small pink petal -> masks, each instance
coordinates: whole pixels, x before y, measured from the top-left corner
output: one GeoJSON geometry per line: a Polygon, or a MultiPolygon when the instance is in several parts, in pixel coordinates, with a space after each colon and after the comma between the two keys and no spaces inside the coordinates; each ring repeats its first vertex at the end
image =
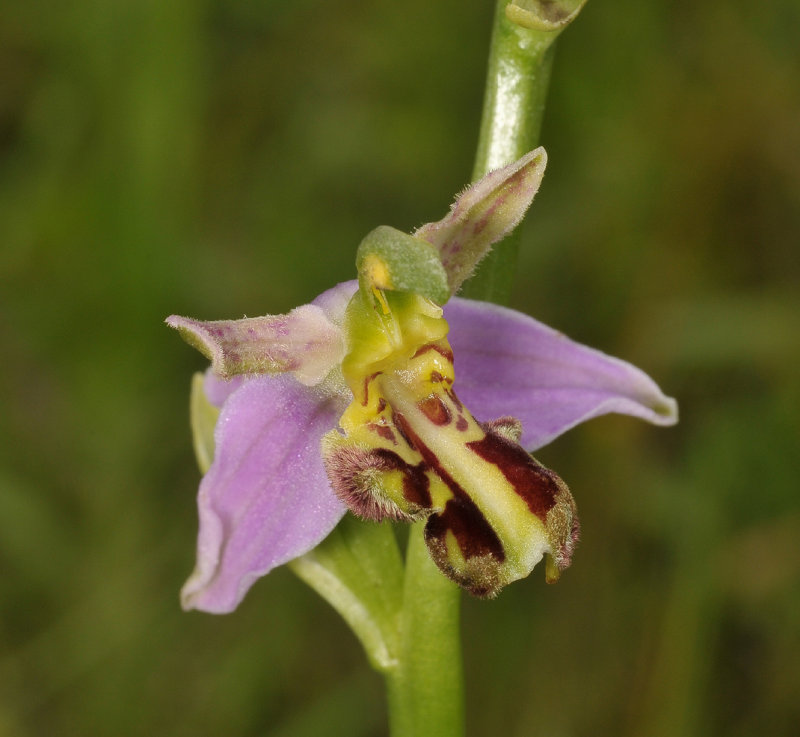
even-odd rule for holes
{"type": "Polygon", "coordinates": [[[244,374],[293,372],[298,381],[308,385],[318,384],[341,361],[345,348],[341,329],[330,321],[321,307],[312,304],[299,307],[284,315],[272,315],[236,320],[202,321],[174,315],[166,319],[167,324],[178,330],[184,339],[210,359],[212,371],[223,378],[244,374]]]}
{"type": "Polygon", "coordinates": [[[505,167],[492,171],[466,189],[456,200],[448,214],[440,221],[423,225],[413,234],[437,247],[448,278],[451,294],[455,294],[462,284],[471,274],[477,264],[489,251],[492,245],[506,236],[519,224],[540,186],[547,160],[545,150],[540,147],[505,167]]]}
{"type": "MultiPolygon", "coordinates": [[[[358,288],[358,283],[355,279],[339,284],[319,295],[311,304],[320,307],[332,324],[340,328],[344,321],[344,316],[347,305],[358,288]]],[[[228,378],[222,378],[210,370],[206,372],[204,388],[208,399],[216,407],[221,407],[228,396],[241,386],[250,377],[239,375],[228,378]]]]}

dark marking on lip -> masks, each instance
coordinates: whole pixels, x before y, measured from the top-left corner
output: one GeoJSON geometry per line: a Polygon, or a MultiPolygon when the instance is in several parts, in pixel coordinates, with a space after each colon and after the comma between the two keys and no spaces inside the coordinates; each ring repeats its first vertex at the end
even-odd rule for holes
{"type": "Polygon", "coordinates": [[[384,439],[397,445],[397,440],[392,429],[386,425],[381,425],[374,423],[370,423],[369,428],[374,432],[384,439]]]}
{"type": "Polygon", "coordinates": [[[511,485],[514,490],[526,503],[531,512],[545,523],[548,512],[556,503],[556,497],[560,489],[558,476],[537,462],[520,446],[490,431],[483,439],[466,443],[467,447],[483,459],[499,468],[511,485]]]}
{"type": "Polygon", "coordinates": [[[430,375],[430,379],[431,383],[444,383],[451,387],[453,382],[452,378],[443,376],[439,371],[433,370],[430,375]]]}
{"type": "Polygon", "coordinates": [[[434,351],[438,353],[449,362],[453,363],[453,352],[448,348],[431,343],[420,347],[411,358],[416,358],[430,351],[434,351]]]}
{"type": "Polygon", "coordinates": [[[382,372],[376,372],[364,378],[364,387],[363,389],[364,395],[361,401],[363,406],[367,406],[369,402],[369,384],[382,372]]]}
{"type": "Polygon", "coordinates": [[[443,426],[449,424],[452,418],[450,411],[438,395],[433,394],[418,402],[417,406],[424,415],[434,424],[438,426],[443,426]]]}
{"type": "Polygon", "coordinates": [[[465,432],[468,428],[468,424],[467,420],[462,416],[464,415],[459,415],[456,424],[456,429],[461,432],[465,432]]]}
{"type": "Polygon", "coordinates": [[[505,558],[503,546],[499,538],[478,507],[462,490],[447,502],[443,511],[430,516],[426,525],[426,538],[436,538],[444,544],[447,531],[451,530],[465,559],[489,555],[499,562],[503,562],[505,558]]]}
{"type": "Polygon", "coordinates": [[[463,405],[455,393],[452,389],[447,389],[446,392],[447,395],[452,401],[459,411],[463,411],[464,408],[463,405]]]}
{"type": "Polygon", "coordinates": [[[407,433],[407,424],[399,413],[395,413],[393,416],[395,428],[405,442],[411,450],[417,450],[417,448],[411,437],[407,433]],[[402,418],[398,421],[398,417],[402,418]]]}
{"type": "Polygon", "coordinates": [[[432,502],[430,491],[430,481],[427,475],[424,463],[412,465],[403,460],[398,454],[387,449],[377,449],[373,451],[380,457],[385,465],[386,470],[397,470],[403,472],[403,495],[408,502],[422,508],[430,509],[432,502]]]}
{"type": "MultiPolygon", "coordinates": [[[[504,548],[497,534],[483,514],[467,493],[442,466],[437,456],[416,435],[401,413],[395,413],[395,422],[404,435],[412,439],[425,464],[434,471],[449,488],[453,496],[446,504],[443,511],[430,516],[426,525],[426,539],[437,540],[440,546],[446,546],[445,537],[448,529],[452,531],[465,559],[481,556],[490,556],[501,564],[505,559],[504,548]]],[[[445,567],[441,562],[437,561],[441,568],[445,567]]]]}
{"type": "Polygon", "coordinates": [[[432,501],[430,493],[430,481],[425,471],[425,467],[422,464],[414,466],[408,465],[403,477],[403,493],[405,498],[411,503],[425,509],[430,509],[432,505],[432,501]]]}

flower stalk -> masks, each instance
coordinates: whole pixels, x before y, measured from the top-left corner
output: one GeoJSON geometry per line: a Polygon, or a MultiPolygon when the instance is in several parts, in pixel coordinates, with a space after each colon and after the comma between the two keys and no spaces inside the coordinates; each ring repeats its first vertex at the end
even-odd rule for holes
{"type": "MultiPolygon", "coordinates": [[[[464,734],[464,697],[462,653],[460,642],[460,589],[438,571],[427,552],[423,537],[423,524],[417,523],[411,529],[406,558],[405,588],[399,628],[397,665],[386,673],[391,733],[392,737],[459,737],[464,734]]],[[[484,105],[473,175],[473,181],[518,159],[538,145],[554,52],[554,40],[564,26],[524,27],[519,20],[541,17],[537,10],[523,7],[513,0],[497,0],[489,57],[484,105]]],[[[519,243],[518,230],[495,245],[482,262],[476,274],[465,283],[462,293],[466,296],[502,304],[509,302],[519,243]]],[[[583,5],[582,1],[573,11],[567,22],[571,21],[583,5]]]]}
{"type": "MultiPolygon", "coordinates": [[[[546,3],[535,0],[498,0],[495,12],[489,57],[485,95],[477,152],[472,177],[476,180],[493,170],[506,165],[538,145],[555,49],[555,40],[560,33],[578,14],[586,0],[558,0],[546,3]]],[[[513,276],[519,248],[519,231],[516,231],[495,246],[482,263],[477,273],[464,287],[463,296],[504,304],[510,303],[513,276]]]]}
{"type": "Polygon", "coordinates": [[[443,576],[431,559],[423,535],[423,524],[417,524],[411,527],[406,557],[406,569],[402,611],[400,615],[397,665],[386,673],[391,735],[395,737],[457,737],[464,733],[464,699],[459,620],[461,590],[457,585],[443,576]]]}

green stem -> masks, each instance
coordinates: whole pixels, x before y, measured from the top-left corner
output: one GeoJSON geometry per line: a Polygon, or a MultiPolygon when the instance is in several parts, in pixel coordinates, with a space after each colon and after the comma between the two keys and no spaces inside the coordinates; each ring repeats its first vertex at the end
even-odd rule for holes
{"type": "MultiPolygon", "coordinates": [[[[411,525],[404,574],[393,534],[387,525],[369,527],[353,520],[344,521],[324,543],[292,564],[293,569],[340,612],[363,643],[372,665],[386,676],[392,737],[461,737],[464,733],[464,705],[463,672],[459,630],[460,589],[437,569],[426,548],[423,523],[411,525]]],[[[584,0],[498,0],[490,52],[486,97],[474,173],[474,179],[516,160],[535,147],[539,137],[556,36],[580,10],[584,0]],[[516,18],[524,27],[507,19],[506,10],[509,5],[516,18]]],[[[505,239],[485,261],[466,293],[500,303],[508,301],[518,245],[516,240],[505,239]]]]}
{"type": "MultiPolygon", "coordinates": [[[[488,172],[515,161],[538,144],[554,52],[555,33],[524,28],[508,20],[505,10],[510,0],[498,0],[496,9],[490,51],[485,98],[473,179],[477,180],[488,172]]],[[[464,285],[463,296],[506,304],[510,301],[512,284],[519,247],[519,238],[516,232],[496,245],[482,262],[476,274],[464,285]]]]}
{"type": "Polygon", "coordinates": [[[460,588],[441,574],[431,559],[423,535],[424,524],[414,524],[411,529],[407,552],[403,607],[400,620],[396,666],[386,673],[389,701],[391,737],[458,737],[464,733],[463,696],[463,679],[459,627],[460,588]]]}
{"type": "MultiPolygon", "coordinates": [[[[398,623],[394,666],[385,670],[387,684],[392,737],[459,737],[464,734],[464,709],[463,670],[459,631],[460,589],[442,575],[430,558],[425,544],[422,523],[411,528],[407,552],[403,604],[398,623]]],[[[540,132],[553,55],[553,41],[557,33],[524,28],[508,20],[505,11],[510,0],[498,0],[490,51],[486,95],[473,179],[514,161],[536,146],[540,132]]],[[[467,287],[466,295],[501,303],[509,301],[518,241],[512,236],[496,246],[467,287]]]]}

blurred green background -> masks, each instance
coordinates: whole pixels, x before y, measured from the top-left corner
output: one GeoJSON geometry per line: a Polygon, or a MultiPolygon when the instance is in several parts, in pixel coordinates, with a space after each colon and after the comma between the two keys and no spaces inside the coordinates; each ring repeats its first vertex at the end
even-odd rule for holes
{"type": "MultiPolygon", "coordinates": [[[[285,311],[353,274],[354,245],[377,223],[408,229],[440,217],[469,176],[477,133],[492,11],[491,0],[329,0],[113,0],[4,2],[0,16],[0,736],[384,736],[383,685],[334,611],[283,568],[259,583],[234,615],[182,614],[176,593],[193,566],[197,480],[187,421],[188,380],[204,361],[162,324],[167,313],[217,318],[285,311]]],[[[551,155],[547,177],[526,223],[514,305],[578,339],[639,364],[681,402],[682,424],[666,431],[620,417],[601,418],[571,432],[538,455],[567,479],[580,505],[584,532],[574,565],[557,586],[547,587],[539,570],[492,602],[464,601],[469,737],[795,735],[800,724],[800,379],[800,50],[797,0],[733,3],[728,0],[593,0],[560,42],[542,140],[551,155]]]]}

